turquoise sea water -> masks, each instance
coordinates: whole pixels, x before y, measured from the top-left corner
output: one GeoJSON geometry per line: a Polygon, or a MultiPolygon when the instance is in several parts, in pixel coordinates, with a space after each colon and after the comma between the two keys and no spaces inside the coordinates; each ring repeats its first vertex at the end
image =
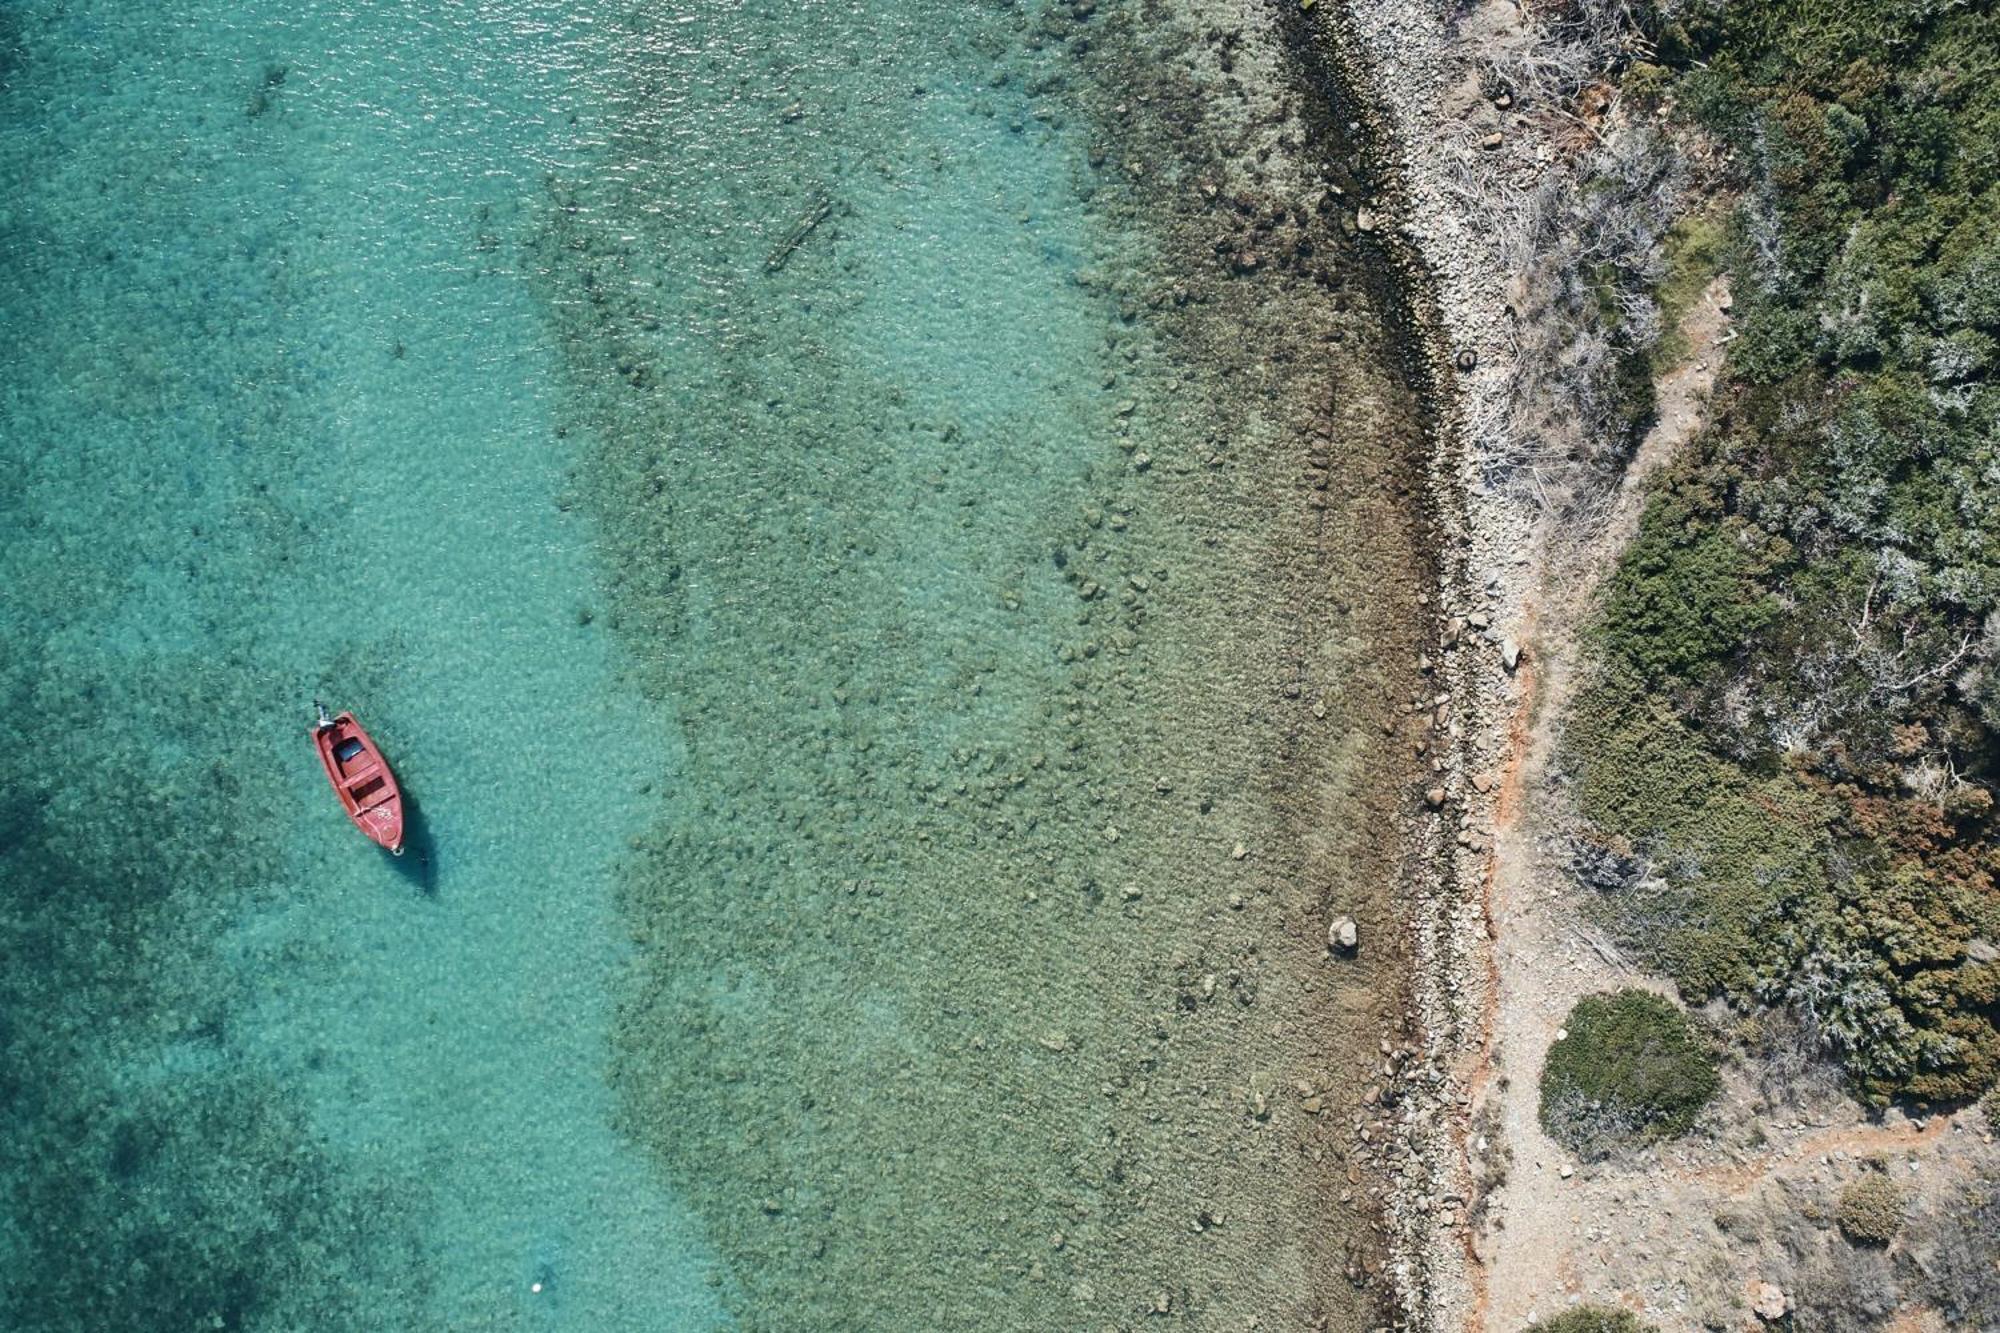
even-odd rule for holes
{"type": "Polygon", "coordinates": [[[8,957],[13,1110],[40,1153],[9,1156],[30,1191],[7,1210],[5,1300],[26,1327],[337,1327],[682,1327],[720,1319],[700,1227],[608,1123],[605,984],[622,951],[608,881],[672,752],[666,731],[620,688],[605,631],[579,622],[596,578],[588,530],[554,504],[564,461],[550,424],[555,360],[525,285],[481,246],[574,146],[564,107],[586,98],[591,22],[557,7],[10,5],[4,134],[8,625],[10,893],[28,898],[32,930],[65,937],[54,959],[15,936],[8,957]],[[313,697],[360,711],[420,804],[432,868],[377,857],[345,825],[308,758],[305,726],[313,697]]]}
{"type": "MultiPolygon", "coordinates": [[[[1372,1047],[1391,960],[1325,973],[1325,911],[1372,911],[1340,810],[1362,727],[1344,703],[1392,606],[1392,578],[1333,602],[1359,551],[1293,472],[1327,399],[1399,402],[1393,375],[1365,358],[1302,383],[1134,313],[1179,275],[1169,233],[1138,222],[1105,128],[1128,110],[1084,39],[1093,6],[111,3],[0,6],[0,691],[0,1128],[0,1326],[15,1328],[611,1329],[1128,1326],[1162,1308],[1207,1326],[1355,1324],[1371,1299],[1335,1278],[1351,1215],[1339,1210],[1338,1052],[1372,1047]],[[312,699],[360,714],[419,809],[411,856],[380,857],[340,818],[306,741],[312,699]]],[[[1269,349],[1297,312],[1269,297],[1269,349]]]]}

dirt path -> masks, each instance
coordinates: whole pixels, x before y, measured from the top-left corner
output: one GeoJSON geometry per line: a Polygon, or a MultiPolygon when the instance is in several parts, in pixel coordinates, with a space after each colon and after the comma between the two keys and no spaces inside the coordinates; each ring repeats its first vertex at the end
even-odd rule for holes
{"type": "MultiPolygon", "coordinates": [[[[1495,1001],[1487,1053],[1488,1071],[1474,1102],[1498,1128],[1512,1159],[1474,1250],[1484,1272],[1484,1305],[1472,1327],[1515,1330],[1585,1285],[1588,1221],[1612,1205],[1623,1184],[1613,1177],[1585,1181],[1569,1153],[1549,1139],[1539,1124],[1537,1082],[1543,1057],[1577,998],[1598,991],[1633,985],[1671,994],[1670,988],[1625,966],[1612,946],[1577,918],[1570,901],[1570,884],[1537,806],[1558,739],[1557,728],[1575,686],[1577,632],[1588,617],[1598,589],[1638,527],[1648,483],[1700,427],[1727,321],[1727,286],[1719,279],[1706,289],[1681,326],[1693,352],[1657,383],[1657,422],[1642,442],[1603,519],[1587,533],[1555,534],[1541,599],[1524,607],[1515,630],[1533,666],[1517,672],[1508,764],[1498,783],[1488,906],[1495,978],[1495,1001]]],[[[1488,1176],[1501,1164],[1486,1162],[1488,1176]]]]}

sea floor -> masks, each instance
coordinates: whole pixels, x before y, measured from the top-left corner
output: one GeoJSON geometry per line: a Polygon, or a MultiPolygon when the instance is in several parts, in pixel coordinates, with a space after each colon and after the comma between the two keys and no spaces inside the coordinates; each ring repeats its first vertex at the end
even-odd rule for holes
{"type": "Polygon", "coordinates": [[[23,2],[0,9],[0,692],[0,1323],[10,1328],[513,1329],[1247,1327],[1369,1328],[1385,1294],[1348,1128],[1402,1000],[1395,887],[1415,756],[1381,725],[1412,692],[1421,572],[1421,422],[1396,359],[1387,290],[1348,227],[1356,151],[1290,33],[1186,0],[1174,5],[168,4],[23,2]],[[391,757],[419,813],[410,855],[382,857],[340,817],[306,740],[313,699],[356,711],[391,757]],[[1328,921],[1360,919],[1360,957],[1328,952],[1328,921]]]}

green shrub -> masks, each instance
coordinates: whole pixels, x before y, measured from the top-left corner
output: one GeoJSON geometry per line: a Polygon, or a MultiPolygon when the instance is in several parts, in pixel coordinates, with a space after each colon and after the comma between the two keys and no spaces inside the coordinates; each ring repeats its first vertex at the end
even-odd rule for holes
{"type": "Polygon", "coordinates": [[[1597,1158],[1622,1145],[1652,1141],[1685,1133],[1720,1086],[1711,1055],[1689,1020],[1672,1004],[1651,992],[1629,989],[1581,999],[1567,1018],[1567,1037],[1549,1048],[1540,1083],[1540,1119],[1551,1136],[1585,1158],[1597,1158]]]}
{"type": "Polygon", "coordinates": [[[1627,950],[1673,978],[1691,1000],[1723,995],[1754,1002],[1763,978],[1789,965],[1783,922],[1792,905],[1825,895],[1827,877],[1821,863],[1834,810],[1786,778],[1760,778],[1715,755],[1664,699],[1649,695],[1630,670],[1610,672],[1582,692],[1569,727],[1581,811],[1600,832],[1642,852],[1668,872],[1623,887],[1592,904],[1592,911],[1627,950]]]}
{"type": "Polygon", "coordinates": [[[1655,1326],[1643,1322],[1630,1312],[1619,1308],[1600,1306],[1582,1306],[1532,1324],[1525,1333],[1657,1333],[1655,1326]]]}
{"type": "Polygon", "coordinates": [[[1760,580],[1773,567],[1769,539],[1715,512],[1722,499],[1693,484],[1664,491],[1646,507],[1639,533],[1612,576],[1603,625],[1604,642],[1613,658],[1631,664],[1651,683],[1697,681],[1732,656],[1775,619],[1781,603],[1762,586],[1760,580]]]}
{"type": "Polygon", "coordinates": [[[1620,91],[1625,98],[1636,104],[1648,107],[1656,105],[1671,87],[1672,79],[1668,71],[1661,66],[1642,61],[1635,61],[1626,72],[1620,91]]]}
{"type": "Polygon", "coordinates": [[[1862,1245],[1887,1246],[1902,1228],[1905,1214],[1905,1201],[1902,1191],[1885,1175],[1879,1172],[1871,1172],[1847,1185],[1840,1194],[1835,1214],[1835,1221],[1841,1233],[1851,1242],[1862,1245]]]}

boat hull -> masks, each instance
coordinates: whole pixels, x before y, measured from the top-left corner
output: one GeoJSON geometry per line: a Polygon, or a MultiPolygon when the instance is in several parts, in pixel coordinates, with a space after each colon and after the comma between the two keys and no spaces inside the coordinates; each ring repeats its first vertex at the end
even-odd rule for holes
{"type": "Polygon", "coordinates": [[[403,802],[400,788],[385,758],[351,713],[344,712],[312,728],[312,736],[324,770],[351,822],[374,842],[396,855],[402,854],[404,834],[403,802]]]}

